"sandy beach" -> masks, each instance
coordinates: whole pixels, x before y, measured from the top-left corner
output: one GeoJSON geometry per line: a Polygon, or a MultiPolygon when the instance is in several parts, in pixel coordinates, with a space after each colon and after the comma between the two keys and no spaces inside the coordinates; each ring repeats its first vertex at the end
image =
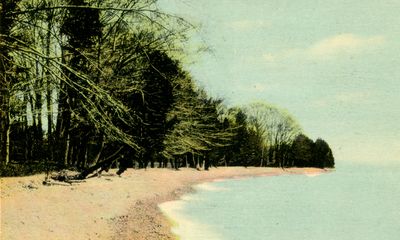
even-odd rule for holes
{"type": "Polygon", "coordinates": [[[283,174],[305,174],[314,175],[324,172],[324,170],[309,168],[283,170],[275,168],[264,168],[222,167],[217,169],[213,168],[209,171],[198,171],[194,169],[183,169],[176,171],[169,169],[127,170],[120,178],[112,171],[99,177],[88,179],[84,182],[70,185],[61,183],[50,186],[41,185],[46,176],[42,175],[1,179],[1,230],[0,235],[2,240],[17,240],[28,239],[32,240],[53,239],[72,239],[76,240],[101,239],[135,240],[144,239],[176,239],[170,231],[171,225],[158,207],[159,203],[177,199],[183,194],[191,190],[194,184],[218,179],[259,176],[271,176],[283,174]]]}

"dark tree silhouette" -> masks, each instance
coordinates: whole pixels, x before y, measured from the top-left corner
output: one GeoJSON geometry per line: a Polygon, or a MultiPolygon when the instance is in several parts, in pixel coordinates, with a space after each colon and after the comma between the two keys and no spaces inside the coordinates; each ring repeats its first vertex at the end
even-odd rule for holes
{"type": "MultiPolygon", "coordinates": [[[[66,75],[74,84],[84,88],[88,88],[87,84],[72,71],[80,72],[88,74],[89,59],[85,56],[93,51],[95,37],[98,37],[101,33],[101,26],[99,18],[99,11],[95,9],[83,8],[72,8],[68,10],[61,27],[61,33],[65,35],[68,40],[66,45],[62,46],[62,50],[63,60],[69,68],[64,70],[66,75]]],[[[57,120],[56,135],[58,144],[60,147],[58,157],[60,164],[65,166],[72,165],[78,161],[82,160],[86,154],[89,135],[88,131],[91,127],[87,121],[87,117],[85,112],[82,108],[81,97],[73,86],[63,83],[61,87],[59,105],[59,115],[57,120]]],[[[67,3],[72,6],[84,6],[89,5],[83,0],[71,0],[67,3]]]]}
{"type": "Polygon", "coordinates": [[[299,134],[295,139],[292,145],[292,157],[294,162],[294,166],[302,167],[306,167],[311,166],[313,157],[312,152],[313,154],[313,149],[314,145],[313,141],[305,135],[303,134],[299,134]]]}
{"type": "Polygon", "coordinates": [[[18,10],[18,0],[2,0],[0,3],[1,4],[0,13],[0,164],[7,165],[10,159],[10,137],[11,119],[10,115],[11,107],[10,105],[11,91],[17,80],[16,77],[17,68],[10,53],[12,49],[13,38],[16,37],[11,30],[15,23],[15,19],[11,12],[18,10]]]}
{"type": "Polygon", "coordinates": [[[332,152],[329,146],[325,141],[321,139],[316,139],[315,143],[309,138],[303,134],[301,134],[296,137],[291,147],[291,155],[289,158],[289,165],[301,167],[306,167],[329,168],[334,168],[334,160],[332,152]]]}
{"type": "Polygon", "coordinates": [[[163,141],[167,130],[167,121],[166,116],[172,106],[173,101],[172,90],[172,81],[178,76],[178,65],[168,56],[164,52],[156,50],[148,53],[144,53],[148,59],[147,65],[142,75],[142,80],[141,84],[142,88],[142,92],[138,93],[133,96],[133,103],[132,107],[137,113],[141,120],[141,122],[137,127],[137,135],[139,138],[139,144],[144,149],[139,160],[145,168],[150,160],[152,168],[159,153],[163,151],[163,141]]]}
{"type": "Polygon", "coordinates": [[[314,163],[313,165],[314,167],[325,168],[333,168],[335,164],[334,162],[334,158],[331,150],[328,144],[322,139],[318,138],[315,142],[313,152],[313,159],[314,163]]]}

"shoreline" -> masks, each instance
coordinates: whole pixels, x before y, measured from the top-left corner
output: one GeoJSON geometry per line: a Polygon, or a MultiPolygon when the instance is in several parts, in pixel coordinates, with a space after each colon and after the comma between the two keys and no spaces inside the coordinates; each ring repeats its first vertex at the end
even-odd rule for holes
{"type": "Polygon", "coordinates": [[[115,176],[115,170],[98,178],[88,179],[83,183],[69,185],[65,184],[49,186],[43,186],[44,174],[26,177],[1,178],[1,230],[0,235],[2,239],[29,239],[33,240],[40,239],[102,239],[136,240],[143,239],[178,239],[171,231],[171,220],[159,209],[159,204],[166,202],[180,199],[184,194],[194,191],[193,186],[200,183],[233,178],[241,178],[284,175],[289,174],[301,174],[314,175],[327,172],[327,170],[311,168],[292,168],[285,170],[278,168],[268,168],[221,167],[203,171],[183,168],[178,171],[169,169],[127,170],[121,177],[115,176]]]}

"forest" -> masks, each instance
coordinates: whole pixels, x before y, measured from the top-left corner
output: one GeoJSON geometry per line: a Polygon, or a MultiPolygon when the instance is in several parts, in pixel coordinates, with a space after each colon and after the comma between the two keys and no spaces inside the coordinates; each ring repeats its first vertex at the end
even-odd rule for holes
{"type": "Polygon", "coordinates": [[[185,44],[196,26],[182,18],[162,11],[157,6],[157,0],[67,0],[0,0],[0,176],[16,176],[69,169],[77,171],[76,179],[83,179],[93,174],[116,167],[120,175],[128,168],[150,168],[159,167],[176,169],[187,167],[207,170],[211,167],[225,166],[290,167],[307,167],[334,168],[334,158],[328,143],[322,139],[313,140],[306,136],[300,125],[292,115],[283,109],[264,102],[256,102],[238,107],[225,105],[224,100],[210,96],[185,69],[185,44]]]}

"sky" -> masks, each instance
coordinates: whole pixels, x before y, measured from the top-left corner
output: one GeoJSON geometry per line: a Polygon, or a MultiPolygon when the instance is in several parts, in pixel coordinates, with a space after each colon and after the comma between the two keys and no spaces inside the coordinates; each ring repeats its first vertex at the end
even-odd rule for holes
{"type": "Polygon", "coordinates": [[[197,82],[207,90],[211,96],[223,98],[228,106],[244,105],[259,100],[274,104],[288,110],[299,122],[308,136],[314,139],[320,137],[327,141],[333,150],[336,160],[369,163],[400,163],[400,0],[207,0],[159,0],[159,7],[165,11],[179,15],[195,25],[199,26],[197,32],[193,33],[189,43],[194,47],[204,45],[211,50],[194,55],[192,63],[185,66],[197,82]]]}

